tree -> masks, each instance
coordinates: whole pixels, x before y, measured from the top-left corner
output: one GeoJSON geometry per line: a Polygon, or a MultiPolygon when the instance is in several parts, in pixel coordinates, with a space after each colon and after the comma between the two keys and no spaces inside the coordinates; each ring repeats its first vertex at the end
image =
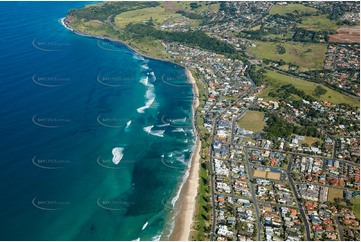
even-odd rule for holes
{"type": "Polygon", "coordinates": [[[313,93],[315,96],[320,97],[322,95],[326,94],[327,92],[327,90],[322,87],[323,86],[317,85],[313,93]]]}
{"type": "Polygon", "coordinates": [[[277,45],[276,47],[278,54],[285,54],[286,52],[286,51],[285,47],[281,45],[277,45]]]}

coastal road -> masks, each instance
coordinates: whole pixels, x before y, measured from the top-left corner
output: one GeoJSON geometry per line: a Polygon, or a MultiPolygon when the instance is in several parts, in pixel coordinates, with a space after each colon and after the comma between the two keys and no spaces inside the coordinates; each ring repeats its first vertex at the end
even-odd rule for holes
{"type": "Polygon", "coordinates": [[[212,129],[212,138],[210,148],[210,156],[209,160],[210,164],[210,173],[211,187],[211,191],[212,209],[212,225],[210,237],[210,241],[212,241],[214,240],[214,236],[216,224],[216,212],[215,207],[216,209],[215,198],[214,177],[213,164],[213,147],[214,138],[216,130],[217,119],[215,119],[213,120],[212,129]]]}
{"type": "MultiPolygon", "coordinates": [[[[222,116],[222,114],[229,110],[234,104],[242,100],[248,93],[254,89],[254,83],[251,79],[253,85],[239,98],[233,102],[227,107],[220,111],[218,115],[214,118],[212,126],[212,132],[210,150],[210,154],[209,152],[210,158],[209,157],[210,166],[210,170],[211,190],[212,212],[212,225],[210,237],[210,240],[213,241],[215,232],[216,224],[216,213],[215,192],[214,174],[213,163],[213,144],[215,139],[215,135],[217,128],[217,123],[218,119],[222,116]]],[[[242,112],[244,112],[249,109],[247,109],[242,112]]]]}
{"type": "Polygon", "coordinates": [[[310,229],[308,224],[308,220],[304,211],[303,206],[301,202],[302,201],[301,198],[298,193],[295,185],[292,178],[291,173],[292,166],[293,160],[293,156],[291,156],[289,161],[286,173],[288,177],[288,179],[294,192],[299,209],[301,215],[304,222],[306,233],[306,240],[310,241],[311,239],[310,233],[310,229]]]}

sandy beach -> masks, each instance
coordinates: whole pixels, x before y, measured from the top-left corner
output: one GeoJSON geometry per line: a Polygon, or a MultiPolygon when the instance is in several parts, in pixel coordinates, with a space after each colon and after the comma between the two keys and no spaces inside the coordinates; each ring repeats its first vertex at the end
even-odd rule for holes
{"type": "MultiPolygon", "coordinates": [[[[196,198],[198,193],[199,181],[199,169],[201,142],[196,131],[196,146],[191,159],[191,165],[188,178],[181,191],[178,205],[179,211],[175,218],[175,223],[174,228],[169,240],[178,241],[185,241],[189,240],[189,238],[195,213],[196,205],[196,198]]],[[[190,83],[192,83],[194,96],[193,111],[194,113],[199,104],[198,95],[198,89],[195,80],[192,75],[188,69],[186,69],[187,76],[190,83]]]]}

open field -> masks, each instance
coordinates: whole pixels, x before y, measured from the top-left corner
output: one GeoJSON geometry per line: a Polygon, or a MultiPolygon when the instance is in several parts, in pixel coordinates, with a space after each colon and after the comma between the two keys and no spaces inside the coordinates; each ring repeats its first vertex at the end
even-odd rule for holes
{"type": "Polygon", "coordinates": [[[153,22],[155,26],[157,26],[164,22],[165,20],[174,18],[181,17],[181,14],[174,13],[167,11],[166,10],[163,6],[156,6],[158,7],[147,8],[130,11],[124,12],[115,16],[114,21],[116,26],[121,29],[124,29],[129,22],[136,23],[141,23],[148,20],[153,19],[153,22]]]}
{"type": "Polygon", "coordinates": [[[284,43],[280,43],[257,41],[252,41],[257,47],[249,47],[248,49],[250,53],[261,59],[268,59],[278,61],[283,60],[288,63],[293,63],[300,66],[300,70],[307,70],[322,69],[326,54],[327,49],[327,45],[323,44],[305,43],[290,43],[286,42],[284,43]],[[286,49],[286,53],[280,55],[277,51],[277,45],[281,45],[286,49]]]}
{"type": "Polygon", "coordinates": [[[270,179],[276,180],[280,180],[281,174],[282,173],[272,172],[268,172],[267,174],[267,178],[270,179]]]}
{"type": "Polygon", "coordinates": [[[267,70],[265,75],[266,79],[270,86],[265,89],[260,96],[260,97],[268,95],[269,92],[276,89],[277,87],[288,84],[292,84],[298,89],[303,90],[307,94],[311,96],[320,101],[328,101],[332,103],[338,104],[343,103],[349,104],[355,106],[359,106],[359,100],[353,98],[333,90],[320,84],[307,81],[301,79],[288,76],[278,73],[274,71],[267,70]],[[327,93],[318,97],[314,96],[313,93],[315,89],[318,85],[327,90],[327,93]]]}
{"type": "Polygon", "coordinates": [[[254,177],[265,178],[266,178],[267,172],[262,170],[255,170],[253,174],[254,177]]]}
{"type": "Polygon", "coordinates": [[[356,197],[358,198],[353,198],[355,199],[351,200],[353,205],[352,209],[355,214],[359,220],[360,218],[360,197],[356,197]]]}
{"type": "Polygon", "coordinates": [[[339,28],[336,32],[336,34],[332,35],[329,36],[329,42],[333,42],[350,43],[359,43],[360,39],[360,26],[354,26],[349,28],[345,27],[339,28]]]}
{"type": "Polygon", "coordinates": [[[321,139],[307,136],[304,136],[305,140],[304,138],[304,141],[299,141],[300,144],[309,144],[307,145],[312,146],[312,144],[318,141],[322,143],[322,140],[321,139]]]}
{"type": "Polygon", "coordinates": [[[238,122],[239,127],[241,127],[247,130],[250,130],[254,132],[262,132],[263,129],[266,124],[263,119],[264,119],[264,112],[252,111],[249,110],[238,122]]]}
{"type": "Polygon", "coordinates": [[[126,44],[128,44],[133,47],[134,47],[139,50],[140,50],[146,54],[146,55],[161,59],[170,59],[170,56],[163,47],[158,40],[138,39],[133,39],[126,44]]]}
{"type": "Polygon", "coordinates": [[[205,2],[201,2],[183,1],[169,1],[167,2],[163,2],[163,5],[168,11],[175,12],[179,10],[184,10],[182,11],[197,13],[203,12],[208,10],[213,11],[215,12],[219,10],[220,4],[218,3],[206,5],[209,3],[205,2]],[[198,7],[192,9],[191,6],[192,3],[196,3],[198,7]]]}
{"type": "Polygon", "coordinates": [[[333,202],[334,202],[335,197],[336,198],[341,198],[342,200],[343,196],[343,190],[339,189],[330,188],[328,194],[328,201],[333,202]]]}
{"type": "Polygon", "coordinates": [[[302,17],[302,23],[297,26],[308,30],[316,31],[323,31],[327,30],[336,31],[338,27],[337,22],[333,20],[328,19],[327,16],[328,15],[321,15],[317,16],[306,16],[302,17]]]}
{"type": "Polygon", "coordinates": [[[286,5],[274,5],[271,10],[269,15],[273,15],[277,14],[285,16],[285,15],[294,13],[295,10],[296,12],[297,10],[298,14],[309,13],[314,13],[318,11],[314,8],[305,6],[301,4],[288,4],[286,5]]]}

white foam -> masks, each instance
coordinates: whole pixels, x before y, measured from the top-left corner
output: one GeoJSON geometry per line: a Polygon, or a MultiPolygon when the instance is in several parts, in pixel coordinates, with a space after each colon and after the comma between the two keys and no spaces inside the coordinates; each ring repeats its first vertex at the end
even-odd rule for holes
{"type": "Polygon", "coordinates": [[[132,121],[133,120],[131,120],[127,122],[126,128],[127,128],[131,125],[132,121]]]}
{"type": "Polygon", "coordinates": [[[148,225],[148,221],[142,226],[142,230],[144,230],[148,225]]]}
{"type": "Polygon", "coordinates": [[[171,131],[174,132],[181,132],[185,133],[185,130],[182,128],[177,128],[171,131]]]}
{"type": "Polygon", "coordinates": [[[186,122],[187,117],[186,119],[186,117],[182,119],[171,119],[171,122],[177,122],[175,123],[180,122],[186,122]]]}
{"type": "Polygon", "coordinates": [[[151,76],[153,83],[156,79],[156,77],[153,71],[148,74],[151,76]]]}
{"type": "Polygon", "coordinates": [[[154,130],[156,131],[151,131],[151,133],[149,134],[156,136],[161,137],[165,136],[164,135],[165,130],[154,130]]]}
{"type": "Polygon", "coordinates": [[[170,125],[169,123],[165,123],[161,125],[157,125],[157,127],[166,127],[170,125]]]}
{"type": "Polygon", "coordinates": [[[160,241],[161,235],[163,234],[158,234],[160,235],[157,235],[151,238],[151,241],[160,241]]]}
{"type": "Polygon", "coordinates": [[[164,135],[165,130],[153,130],[151,129],[155,126],[153,125],[145,127],[142,129],[149,134],[154,136],[163,137],[164,135]]]}
{"type": "Polygon", "coordinates": [[[140,81],[143,85],[147,87],[147,90],[145,94],[145,98],[147,99],[144,106],[141,107],[137,109],[137,112],[140,113],[144,113],[144,111],[150,107],[154,103],[155,99],[154,89],[154,85],[148,82],[148,77],[145,77],[140,80],[140,81]]]}
{"type": "Polygon", "coordinates": [[[140,238],[136,238],[138,239],[132,240],[133,241],[140,241],[140,238]]]}
{"type": "Polygon", "coordinates": [[[149,84],[149,79],[146,75],[146,77],[141,78],[139,82],[146,86],[147,87],[154,87],[154,85],[150,83],[149,84]]]}
{"type": "Polygon", "coordinates": [[[145,104],[145,106],[143,106],[137,109],[137,112],[140,113],[145,113],[143,112],[147,109],[154,103],[155,99],[156,98],[151,98],[153,99],[149,99],[145,104]]]}
{"type": "Polygon", "coordinates": [[[133,58],[139,60],[143,60],[144,61],[145,60],[144,57],[138,54],[134,53],[133,58]]]}
{"type": "Polygon", "coordinates": [[[62,18],[59,20],[62,25],[67,29],[71,31],[73,31],[73,29],[69,27],[64,23],[65,18],[66,17],[62,18]]]}
{"type": "Polygon", "coordinates": [[[185,157],[183,153],[182,155],[175,158],[176,160],[182,163],[185,163],[185,157]]]}
{"type": "Polygon", "coordinates": [[[123,152],[124,148],[120,147],[114,147],[112,151],[113,157],[112,159],[113,163],[117,165],[121,160],[123,157],[123,152]]]}
{"type": "Polygon", "coordinates": [[[142,66],[141,64],[141,68],[144,70],[149,70],[149,66],[147,64],[143,64],[142,66]]]}
{"type": "Polygon", "coordinates": [[[151,129],[155,126],[153,125],[145,127],[142,129],[149,134],[151,133],[151,129]]]}

